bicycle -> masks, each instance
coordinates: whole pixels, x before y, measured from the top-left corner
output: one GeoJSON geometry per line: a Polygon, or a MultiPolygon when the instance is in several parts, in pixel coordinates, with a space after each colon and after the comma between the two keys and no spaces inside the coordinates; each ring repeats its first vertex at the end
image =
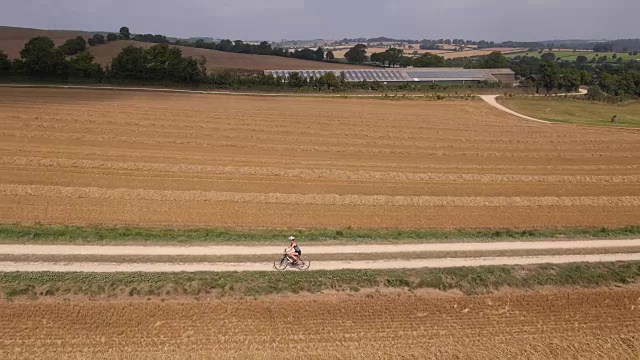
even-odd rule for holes
{"type": "Polygon", "coordinates": [[[298,256],[298,261],[294,264],[292,259],[288,256],[286,252],[284,252],[282,258],[279,258],[274,261],[274,268],[281,271],[286,269],[290,266],[298,269],[299,270],[307,270],[310,266],[310,261],[306,258],[302,256],[298,256]]]}

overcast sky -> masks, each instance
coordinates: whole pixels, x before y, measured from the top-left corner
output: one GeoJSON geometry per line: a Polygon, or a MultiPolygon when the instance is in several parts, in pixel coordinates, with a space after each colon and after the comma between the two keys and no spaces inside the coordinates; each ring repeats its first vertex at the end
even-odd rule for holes
{"type": "Polygon", "coordinates": [[[132,33],[150,33],[181,37],[203,36],[249,40],[314,39],[318,38],[331,39],[384,36],[416,39],[461,38],[475,40],[539,40],[584,38],[595,39],[640,38],[640,0],[366,0],[82,0],[22,0],[4,2],[0,8],[0,25],[42,28],[99,31],[116,31],[123,25],[129,26],[132,33]]]}

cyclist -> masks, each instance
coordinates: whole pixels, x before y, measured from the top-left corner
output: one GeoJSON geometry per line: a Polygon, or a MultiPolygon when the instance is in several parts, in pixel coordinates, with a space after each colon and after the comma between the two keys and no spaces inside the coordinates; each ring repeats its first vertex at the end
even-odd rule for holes
{"type": "Polygon", "coordinates": [[[297,264],[299,258],[301,254],[301,250],[296,241],[296,239],[293,235],[289,237],[290,245],[285,251],[287,254],[292,260],[293,264],[297,264]]]}

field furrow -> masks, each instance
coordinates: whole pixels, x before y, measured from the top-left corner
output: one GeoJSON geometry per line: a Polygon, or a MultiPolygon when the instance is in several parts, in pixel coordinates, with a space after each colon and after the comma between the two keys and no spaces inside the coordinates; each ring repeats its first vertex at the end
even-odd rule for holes
{"type": "Polygon", "coordinates": [[[0,103],[0,221],[19,223],[101,224],[155,226],[306,227],[516,227],[605,226],[635,225],[640,211],[640,132],[561,125],[551,127],[519,121],[478,101],[451,101],[261,97],[107,91],[101,90],[1,88],[0,103]]]}
{"type": "Polygon", "coordinates": [[[634,287],[618,289],[563,290],[532,292],[506,291],[491,295],[471,296],[423,293],[409,294],[322,294],[239,300],[216,300],[203,297],[198,300],[138,301],[99,300],[88,302],[67,301],[11,302],[0,307],[0,355],[4,358],[28,358],[57,357],[90,359],[109,358],[203,358],[260,359],[275,358],[290,351],[292,340],[301,346],[295,352],[314,359],[409,358],[468,358],[481,359],[510,358],[571,358],[630,359],[640,357],[640,341],[637,330],[640,325],[640,291],[634,287]]]}

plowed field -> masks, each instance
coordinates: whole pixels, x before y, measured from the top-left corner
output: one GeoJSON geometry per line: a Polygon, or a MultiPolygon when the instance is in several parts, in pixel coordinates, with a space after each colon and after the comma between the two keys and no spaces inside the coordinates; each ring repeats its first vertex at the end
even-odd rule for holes
{"type": "Polygon", "coordinates": [[[290,352],[312,359],[385,358],[470,358],[478,359],[517,358],[633,359],[640,357],[640,290],[636,288],[568,290],[523,293],[509,292],[480,296],[418,293],[338,295],[310,295],[239,300],[125,301],[30,301],[3,303],[0,307],[0,355],[3,359],[48,358],[213,358],[274,359],[290,352]]]}
{"type": "Polygon", "coordinates": [[[199,226],[263,227],[501,227],[600,226],[637,225],[640,211],[640,133],[636,131],[531,123],[498,111],[479,101],[449,101],[242,97],[230,96],[47,89],[4,89],[0,89],[0,218],[1,222],[199,226]]]}

